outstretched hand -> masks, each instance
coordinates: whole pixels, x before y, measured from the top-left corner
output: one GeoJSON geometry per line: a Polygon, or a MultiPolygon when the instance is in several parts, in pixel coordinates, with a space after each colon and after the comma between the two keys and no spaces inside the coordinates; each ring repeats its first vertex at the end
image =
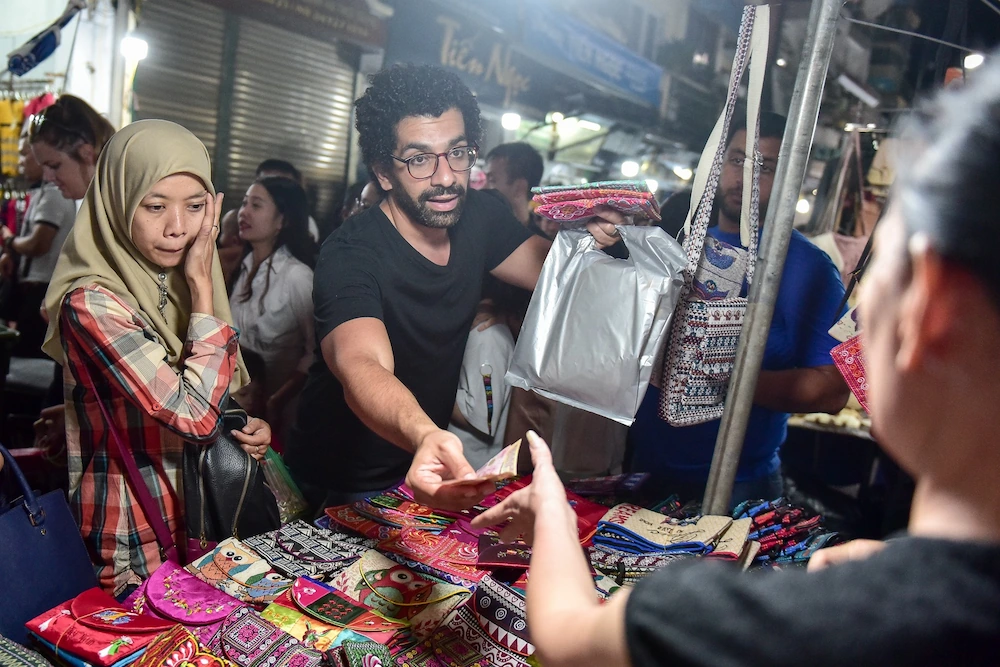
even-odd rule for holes
{"type": "Polygon", "coordinates": [[[608,207],[601,207],[596,210],[596,215],[587,223],[586,228],[594,238],[599,249],[603,249],[612,246],[622,239],[617,227],[630,224],[629,218],[620,212],[608,207]]]}
{"type": "Polygon", "coordinates": [[[535,519],[542,511],[562,512],[576,531],[576,520],[571,507],[567,502],[565,489],[553,465],[551,453],[548,444],[533,431],[528,431],[527,438],[534,467],[532,481],[530,485],[513,493],[500,503],[475,518],[471,524],[475,529],[505,524],[500,533],[500,537],[503,541],[510,542],[519,539],[531,544],[533,540],[535,519]]]}
{"type": "Polygon", "coordinates": [[[413,491],[416,502],[432,507],[449,510],[459,510],[471,507],[479,502],[487,495],[495,491],[495,484],[491,482],[472,484],[452,485],[443,483],[450,480],[476,479],[475,471],[464,457],[461,440],[454,434],[446,430],[438,429],[427,434],[418,446],[406,478],[406,483],[413,491]]]}

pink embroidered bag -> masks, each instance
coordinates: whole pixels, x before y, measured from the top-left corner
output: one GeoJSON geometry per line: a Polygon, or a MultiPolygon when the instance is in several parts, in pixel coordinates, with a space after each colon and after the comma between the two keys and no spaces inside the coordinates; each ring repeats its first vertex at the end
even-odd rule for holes
{"type": "Polygon", "coordinates": [[[182,625],[192,632],[202,644],[214,650],[218,646],[217,635],[222,624],[229,614],[247,605],[205,583],[175,563],[167,561],[126,600],[126,607],[136,612],[182,625]]]}

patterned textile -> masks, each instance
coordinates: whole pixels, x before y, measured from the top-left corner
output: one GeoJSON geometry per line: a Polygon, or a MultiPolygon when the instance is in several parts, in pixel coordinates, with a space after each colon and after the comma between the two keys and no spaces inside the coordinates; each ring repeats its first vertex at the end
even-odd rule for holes
{"type": "Polygon", "coordinates": [[[17,644],[10,640],[0,636],[0,667],[51,667],[51,663],[35,652],[27,649],[17,644]]]}
{"type": "Polygon", "coordinates": [[[323,654],[303,646],[300,642],[263,619],[247,606],[228,616],[221,631],[221,651],[224,656],[240,667],[317,667],[324,663],[323,654]]]}
{"type": "Polygon", "coordinates": [[[130,610],[151,617],[181,624],[193,632],[201,643],[215,648],[218,632],[224,620],[231,612],[242,607],[243,603],[205,583],[175,563],[167,561],[126,601],[130,610]]]}
{"type": "Polygon", "coordinates": [[[450,620],[444,629],[435,634],[431,640],[438,658],[448,666],[466,667],[491,665],[495,667],[530,667],[527,658],[506,648],[481,627],[473,610],[464,604],[450,620]]]}
{"type": "Polygon", "coordinates": [[[116,296],[98,286],[74,289],[64,298],[60,323],[66,358],[64,377],[70,503],[97,571],[101,587],[113,594],[148,577],[161,563],[156,537],[128,487],[123,468],[106,447],[107,426],[97,401],[103,401],[128,442],[154,499],[161,505],[163,516],[177,544],[184,543],[183,505],[176,492],[181,486],[181,464],[184,441],[207,443],[217,437],[223,406],[236,362],[237,334],[226,322],[200,313],[191,317],[187,334],[187,354],[181,375],[163,361],[166,355],[151,326],[134,310],[116,296]],[[94,396],[88,388],[91,379],[101,396],[94,396]]]}
{"type": "MultiPolygon", "coordinates": [[[[312,624],[316,629],[329,627],[360,634],[365,638],[384,643],[388,643],[409,626],[404,620],[391,620],[376,614],[370,607],[323,583],[304,577],[296,580],[289,594],[289,598],[296,608],[313,620],[312,624]]],[[[335,635],[330,635],[331,640],[335,640],[335,635]]]]}
{"type": "Polygon", "coordinates": [[[177,626],[173,629],[161,635],[147,647],[142,656],[134,663],[134,667],[232,667],[232,663],[204,650],[191,632],[181,626],[177,626]]]}
{"type": "Polygon", "coordinates": [[[503,584],[492,577],[487,576],[481,581],[474,594],[473,601],[473,609],[481,629],[489,634],[492,639],[506,649],[524,657],[529,657],[535,653],[535,647],[531,642],[526,619],[526,602],[523,593],[503,584]]]}
{"type": "Polygon", "coordinates": [[[625,215],[641,215],[654,221],[659,221],[660,217],[657,205],[653,200],[632,196],[615,196],[582,199],[541,205],[534,210],[536,214],[549,219],[561,222],[579,222],[595,216],[598,208],[610,208],[625,215]]]}
{"type": "Polygon", "coordinates": [[[428,641],[416,645],[399,649],[393,652],[394,664],[400,667],[445,667],[445,663],[439,660],[435,653],[433,645],[428,641]]]}
{"type": "MultiPolygon", "coordinates": [[[[685,268],[686,296],[675,312],[664,362],[658,417],[675,426],[686,426],[712,421],[721,417],[747,302],[740,294],[731,295],[736,290],[708,289],[708,283],[716,281],[706,278],[701,289],[709,296],[700,295],[696,283],[703,255],[713,252],[711,243],[706,246],[706,236],[720,179],[726,148],[725,141],[719,141],[706,184],[699,201],[690,232],[683,242],[689,265],[685,268]]],[[[737,99],[737,84],[746,69],[754,30],[755,10],[751,8],[745,12],[738,39],[726,108],[724,112],[721,136],[727,137],[737,99]]],[[[755,142],[749,208],[749,239],[746,268],[746,285],[752,283],[757,254],[760,188],[759,150],[755,142]]],[[[755,86],[755,70],[751,68],[750,85],[755,86]]],[[[719,263],[727,262],[720,256],[719,263]]]]}
{"type": "Polygon", "coordinates": [[[424,530],[403,529],[398,536],[390,538],[379,543],[379,550],[385,553],[388,557],[412,568],[441,577],[461,586],[472,586],[482,578],[484,573],[477,569],[478,551],[477,546],[457,541],[451,537],[434,534],[424,530]]]}
{"type": "Polygon", "coordinates": [[[611,509],[601,521],[594,539],[595,545],[635,554],[659,553],[689,553],[702,554],[710,552],[719,538],[733,522],[730,517],[707,515],[688,521],[677,521],[658,513],[631,504],[621,504],[611,509]]]}
{"type": "Polygon", "coordinates": [[[320,530],[302,521],[294,521],[274,531],[243,540],[244,544],[266,559],[275,569],[291,578],[306,576],[324,581],[330,578],[358,559],[365,552],[377,544],[374,540],[328,530],[320,530]]]}
{"type": "Polygon", "coordinates": [[[659,208],[645,181],[603,181],[580,186],[549,186],[533,189],[533,200],[537,205],[535,213],[540,216],[564,223],[582,222],[594,216],[597,208],[608,207],[626,215],[640,215],[654,221],[660,221],[659,208]]]}
{"type": "Polygon", "coordinates": [[[744,552],[747,544],[749,534],[753,524],[751,518],[735,519],[719,538],[712,552],[706,557],[737,561],[744,552]]]}
{"type": "Polygon", "coordinates": [[[354,641],[346,641],[342,646],[350,667],[388,667],[393,663],[393,659],[386,647],[373,641],[358,642],[354,641]]]}
{"type": "Polygon", "coordinates": [[[172,628],[173,623],[128,612],[106,593],[97,588],[93,588],[29,621],[26,626],[33,637],[49,646],[62,658],[75,659],[97,667],[117,667],[130,662],[161,633],[172,628]]]}
{"type": "Polygon", "coordinates": [[[462,587],[441,582],[434,578],[416,572],[392,561],[376,551],[372,550],[365,554],[362,559],[338,575],[332,583],[333,587],[384,617],[409,622],[414,638],[424,639],[440,626],[463,600],[469,598],[469,591],[462,587]]]}
{"type": "Polygon", "coordinates": [[[868,386],[864,355],[860,334],[835,347],[831,352],[834,363],[847,383],[852,393],[866,411],[870,411],[867,396],[868,386]]]}
{"type": "Polygon", "coordinates": [[[274,570],[269,562],[235,538],[230,538],[218,544],[216,548],[185,568],[200,580],[233,597],[257,608],[262,609],[284,591],[291,587],[293,580],[274,570]]]}
{"type": "Polygon", "coordinates": [[[359,513],[353,505],[345,505],[326,508],[325,512],[331,523],[348,530],[357,533],[374,540],[386,540],[399,534],[400,529],[383,524],[359,513]]]}
{"type": "Polygon", "coordinates": [[[715,301],[740,297],[744,286],[744,279],[747,273],[748,252],[742,248],[737,247],[713,237],[706,237],[704,251],[693,280],[691,296],[702,301],[715,301]]]}
{"type": "Polygon", "coordinates": [[[622,583],[632,583],[670,564],[695,557],[694,554],[685,553],[663,554],[630,554],[608,547],[595,545],[589,552],[591,566],[597,571],[606,573],[622,583]]]}

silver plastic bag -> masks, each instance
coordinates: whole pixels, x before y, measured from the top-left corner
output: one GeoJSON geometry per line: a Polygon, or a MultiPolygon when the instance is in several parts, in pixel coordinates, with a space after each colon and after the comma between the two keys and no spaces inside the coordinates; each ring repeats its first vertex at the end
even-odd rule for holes
{"type": "Polygon", "coordinates": [[[615,259],[597,248],[593,237],[586,231],[560,230],[546,259],[523,324],[506,378],[507,383],[539,394],[630,426],[646,391],[655,359],[681,292],[685,259],[681,246],[658,227],[617,227],[629,252],[629,259],[615,259]]]}

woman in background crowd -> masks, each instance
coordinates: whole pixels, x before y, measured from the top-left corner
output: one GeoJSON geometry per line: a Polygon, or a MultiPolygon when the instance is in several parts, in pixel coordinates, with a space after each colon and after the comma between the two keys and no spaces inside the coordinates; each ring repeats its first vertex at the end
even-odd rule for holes
{"type": "Polygon", "coordinates": [[[114,133],[114,127],[83,100],[70,95],[62,95],[53,105],[33,116],[30,122],[30,142],[35,158],[42,167],[44,179],[58,187],[65,198],[76,200],[83,199],[94,176],[98,158],[105,145],[114,133]]]}
{"type": "MultiPolygon", "coordinates": [[[[161,554],[153,529],[138,504],[119,457],[109,451],[112,430],[129,447],[176,543],[184,543],[181,465],[184,443],[209,444],[217,439],[225,400],[249,381],[241,360],[214,244],[222,199],[210,181],[210,158],[203,144],[183,127],[166,121],[151,120],[134,123],[115,135],[103,153],[72,232],[64,246],[45,300],[50,322],[44,350],[63,365],[70,501],[103,590],[121,598],[161,565],[161,554]]],[[[270,441],[270,428],[256,417],[234,436],[253,457],[263,456],[270,441]]]]}
{"type": "Polygon", "coordinates": [[[245,255],[230,296],[234,325],[240,332],[242,347],[260,356],[266,368],[264,393],[267,418],[279,438],[291,426],[298,398],[315,351],[312,293],[313,278],[311,244],[308,232],[308,207],[305,191],[292,179],[272,176],[258,179],[247,191],[238,213],[239,234],[245,245],[245,255]]]}

